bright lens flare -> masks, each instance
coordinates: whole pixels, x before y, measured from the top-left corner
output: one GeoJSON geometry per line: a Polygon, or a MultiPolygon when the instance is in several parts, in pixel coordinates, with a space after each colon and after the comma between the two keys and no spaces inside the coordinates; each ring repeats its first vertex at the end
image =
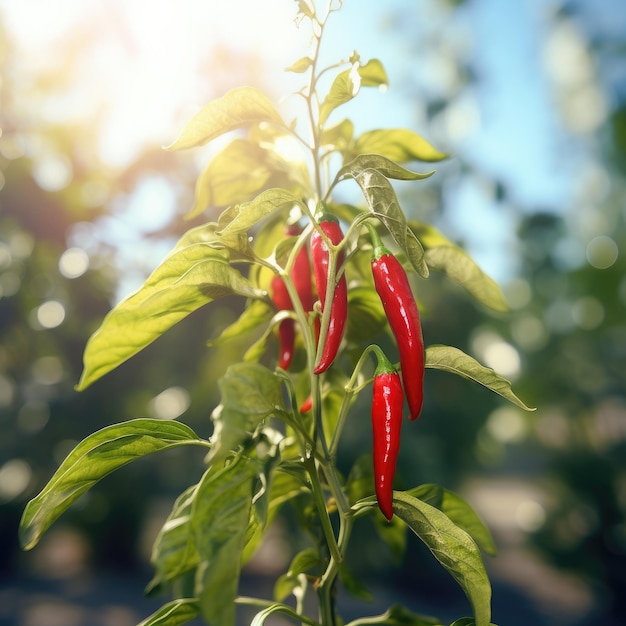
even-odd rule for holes
{"type": "MultiPolygon", "coordinates": [[[[37,19],[33,21],[33,2],[4,2],[0,1],[3,21],[15,41],[23,76],[42,69],[63,73],[67,86],[38,106],[38,113],[52,122],[80,121],[84,126],[82,141],[91,135],[101,156],[108,165],[126,167],[148,146],[159,147],[170,143],[189,118],[211,99],[221,96],[235,84],[249,84],[263,88],[266,75],[288,80],[284,71],[284,58],[297,58],[307,53],[301,47],[306,39],[294,26],[295,9],[283,0],[234,0],[218,4],[194,0],[181,0],[169,3],[138,0],[132,2],[86,3],[75,0],[59,0],[53,3],[37,3],[37,19]]],[[[57,161],[38,164],[38,177],[43,188],[62,188],[71,174],[57,161]]],[[[277,84],[274,77],[270,87],[277,93],[288,93],[292,90],[277,84]]]]}

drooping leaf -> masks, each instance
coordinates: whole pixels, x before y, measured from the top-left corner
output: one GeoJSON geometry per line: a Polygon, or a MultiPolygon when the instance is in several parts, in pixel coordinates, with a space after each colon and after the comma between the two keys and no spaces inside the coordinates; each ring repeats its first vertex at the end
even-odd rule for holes
{"type": "Polygon", "coordinates": [[[375,170],[387,178],[406,181],[421,180],[430,177],[435,173],[434,170],[426,173],[420,173],[414,172],[403,167],[383,155],[371,154],[360,154],[340,169],[336,175],[333,185],[347,178],[355,178],[365,170],[375,170]]]}
{"type": "Polygon", "coordinates": [[[274,588],[274,599],[279,602],[283,601],[289,595],[300,585],[299,575],[307,572],[320,564],[320,557],[318,551],[312,548],[307,548],[294,556],[287,572],[279,577],[276,582],[274,588]]]}
{"type": "Polygon", "coordinates": [[[455,493],[438,485],[430,484],[425,484],[408,491],[408,494],[436,507],[444,513],[458,526],[464,530],[471,536],[481,549],[491,556],[496,556],[496,547],[491,533],[486,525],[478,516],[468,503],[455,493]]]}
{"type": "Polygon", "coordinates": [[[281,380],[271,371],[258,363],[242,362],[230,366],[219,383],[221,394],[221,403],[213,413],[214,431],[211,439],[213,446],[207,457],[207,462],[215,462],[222,459],[232,451],[236,451],[241,444],[249,438],[264,419],[281,414],[285,411],[282,396],[281,380]]]}
{"type": "Polygon", "coordinates": [[[255,143],[241,139],[235,139],[213,158],[205,169],[200,174],[196,182],[194,203],[192,208],[186,217],[192,218],[200,214],[209,207],[216,206],[227,206],[248,201],[264,188],[270,179],[272,172],[265,161],[265,151],[255,143]]]}
{"type": "Polygon", "coordinates": [[[154,419],[137,419],[107,427],[94,433],[82,441],[72,450],[40,493],[28,503],[23,514],[20,526],[20,543],[24,549],[30,549],[36,545],[44,531],[76,500],[96,483],[111,472],[134,460],[161,450],[183,445],[204,445],[191,428],[179,422],[154,419]]]}
{"type": "Polygon", "coordinates": [[[257,446],[258,471],[253,492],[252,504],[244,540],[244,548],[242,556],[242,564],[248,560],[258,545],[257,541],[262,537],[267,524],[273,519],[276,509],[273,505],[272,497],[276,495],[274,487],[274,478],[277,469],[280,465],[281,457],[279,444],[283,437],[282,433],[270,428],[265,428],[257,446]]]}
{"type": "Polygon", "coordinates": [[[353,123],[348,119],[344,119],[339,123],[331,127],[323,129],[320,142],[323,147],[330,148],[342,152],[346,150],[352,140],[354,129],[353,123]]]}
{"type": "Polygon", "coordinates": [[[253,512],[250,519],[246,535],[246,542],[242,558],[243,563],[247,562],[252,556],[259,545],[263,536],[264,524],[269,524],[280,509],[282,505],[303,493],[308,489],[300,478],[291,472],[283,471],[283,464],[281,463],[273,474],[267,498],[267,518],[264,522],[253,512]]]}
{"type": "Polygon", "coordinates": [[[200,307],[222,296],[236,294],[252,298],[265,298],[267,293],[254,287],[238,270],[231,266],[225,253],[207,244],[198,243],[174,250],[148,278],[140,289],[119,303],[104,319],[100,327],[89,339],[84,354],[84,369],[76,390],[83,390],[95,381],[127,360],[154,341],[175,324],[200,307]]]}
{"type": "Polygon", "coordinates": [[[223,96],[209,103],[190,120],[177,139],[166,148],[170,150],[180,150],[203,145],[221,135],[227,132],[261,122],[271,122],[282,126],[286,126],[282,119],[269,99],[260,90],[249,87],[239,87],[228,92],[223,96]]]}
{"type": "Polygon", "coordinates": [[[385,613],[375,616],[360,618],[348,623],[346,626],[443,626],[442,622],[435,618],[416,614],[410,611],[401,605],[392,605],[385,613]]]}
{"type": "Polygon", "coordinates": [[[284,70],[287,71],[297,73],[304,73],[310,68],[313,63],[313,58],[306,56],[301,58],[293,64],[284,70]]]}
{"type": "Polygon", "coordinates": [[[180,598],[164,605],[158,610],[150,616],[141,622],[138,626],[179,626],[188,622],[200,615],[199,601],[195,598],[180,598]]]}
{"type": "Polygon", "coordinates": [[[243,548],[252,502],[254,481],[257,474],[257,462],[241,456],[228,465],[216,471],[210,467],[199,484],[191,521],[192,531],[199,558],[195,579],[195,594],[199,598],[202,617],[206,622],[215,626],[235,626],[235,598],[237,594],[241,565],[241,552],[243,548]]]}
{"type": "Polygon", "coordinates": [[[426,140],[415,132],[404,129],[377,129],[363,133],[357,138],[353,150],[353,155],[372,153],[382,155],[395,162],[404,163],[415,160],[430,162],[435,162],[448,158],[448,155],[437,150],[426,140]]]}
{"type": "Polygon", "coordinates": [[[388,179],[375,169],[368,169],[360,172],[355,178],[363,193],[370,210],[379,217],[399,247],[404,252],[414,268],[423,277],[427,277],[429,272],[424,257],[424,251],[419,242],[408,228],[406,218],[398,202],[395,192],[388,179]]]}
{"type": "Polygon", "coordinates": [[[403,492],[394,492],[393,510],[428,547],[436,558],[459,584],[467,596],[472,606],[477,626],[489,626],[491,614],[491,585],[481,557],[480,550],[469,534],[455,524],[440,510],[403,492]]]}
{"type": "Polygon", "coordinates": [[[455,246],[441,246],[428,249],[425,254],[425,260],[430,269],[441,272],[445,274],[464,288],[481,303],[497,311],[505,312],[509,309],[506,300],[498,284],[481,270],[471,257],[462,249],[455,246]]]}
{"type": "Polygon", "coordinates": [[[343,71],[336,76],[332,84],[328,94],[320,106],[320,125],[324,125],[329,116],[332,111],[341,105],[346,103],[353,99],[358,93],[361,86],[379,86],[387,84],[387,75],[380,61],[376,59],[372,59],[362,66],[358,62],[349,69],[343,71]]]}
{"type": "Polygon", "coordinates": [[[493,369],[482,365],[459,349],[451,346],[433,345],[426,348],[426,367],[437,369],[453,373],[484,386],[493,391],[522,409],[529,411],[536,410],[529,407],[513,393],[510,382],[496,373],[493,369]]]}
{"type": "Polygon", "coordinates": [[[157,572],[148,586],[148,593],[192,570],[198,565],[199,559],[192,532],[191,523],[193,507],[198,493],[198,485],[193,485],[187,489],[177,498],[169,515],[156,538],[152,549],[151,562],[157,572]]]}
{"type": "Polygon", "coordinates": [[[312,0],[297,0],[298,4],[299,12],[303,15],[311,19],[315,18],[315,7],[312,0]]]}

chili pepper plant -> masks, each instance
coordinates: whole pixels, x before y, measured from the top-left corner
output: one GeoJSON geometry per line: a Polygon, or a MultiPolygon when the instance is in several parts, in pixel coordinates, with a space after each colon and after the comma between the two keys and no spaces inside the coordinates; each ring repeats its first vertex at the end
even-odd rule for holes
{"type": "MultiPolygon", "coordinates": [[[[199,175],[191,217],[221,206],[218,219],[191,228],[137,291],[115,306],[86,344],[80,392],[139,352],[189,314],[224,296],[235,294],[245,302],[242,314],[217,337],[206,336],[212,350],[235,339],[249,339],[249,347],[217,383],[222,398],[199,433],[180,421],[140,418],[109,426],[87,437],[73,449],[41,492],[27,504],[19,531],[24,549],[34,548],[43,533],[71,504],[106,475],[139,458],[181,445],[206,448],[205,470],[175,501],[152,549],[154,576],[147,590],[165,595],[164,606],[141,625],[180,625],[199,616],[213,626],[234,626],[239,605],[256,608],[255,626],[277,613],[310,626],[334,626],[344,623],[336,607],[337,587],[350,576],[345,567],[353,527],[371,519],[385,541],[408,530],[418,536],[465,592],[472,617],[459,618],[454,624],[490,625],[491,588],[482,555],[496,552],[490,532],[465,500],[442,486],[426,483],[405,491],[392,490],[402,426],[420,429],[419,415],[429,386],[423,370],[435,368],[480,384],[527,410],[505,379],[453,346],[424,344],[418,307],[420,285],[434,270],[461,284],[481,304],[501,312],[507,307],[498,286],[465,253],[430,224],[405,216],[391,181],[420,181],[434,174],[405,168],[410,162],[437,162],[448,157],[417,133],[403,128],[374,129],[355,136],[352,121],[341,117],[342,106],[357,97],[363,88],[387,85],[387,75],[379,59],[362,60],[357,53],[331,67],[319,67],[319,53],[327,21],[341,4],[319,11],[310,0],[298,1],[300,28],[311,28],[311,53],[287,68],[302,77],[301,118],[287,122],[263,92],[251,87],[236,88],[199,110],[168,150],[189,150],[237,130],[199,175]],[[260,545],[270,523],[288,507],[294,507],[311,540],[276,581],[272,598],[254,598],[237,595],[241,569],[260,545]],[[337,469],[338,446],[344,429],[372,427],[372,446],[366,462],[345,477],[337,469]],[[363,202],[349,205],[335,200],[340,186],[357,185],[363,202]],[[372,329],[388,331],[393,353],[371,343],[372,329]],[[364,395],[371,408],[371,421],[352,409],[364,395]],[[300,146],[301,158],[284,157],[287,142],[300,146]],[[316,600],[313,614],[304,612],[316,600]]],[[[380,615],[368,616],[366,604],[362,616],[348,624],[442,624],[396,605],[380,615]]]]}

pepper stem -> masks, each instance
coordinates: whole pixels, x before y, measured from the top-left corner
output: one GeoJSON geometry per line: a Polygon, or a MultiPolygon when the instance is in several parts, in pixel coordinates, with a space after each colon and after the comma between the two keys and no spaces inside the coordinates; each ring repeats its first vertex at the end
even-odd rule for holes
{"type": "Polygon", "coordinates": [[[369,222],[365,222],[366,227],[368,228],[373,248],[372,253],[372,259],[376,260],[384,255],[392,254],[384,245],[380,236],[375,227],[369,222]]]}

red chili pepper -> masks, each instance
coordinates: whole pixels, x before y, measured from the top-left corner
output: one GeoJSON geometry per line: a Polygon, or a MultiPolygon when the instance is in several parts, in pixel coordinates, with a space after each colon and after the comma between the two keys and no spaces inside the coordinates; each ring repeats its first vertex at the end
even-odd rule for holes
{"type": "Polygon", "coordinates": [[[419,312],[407,275],[401,264],[391,252],[384,247],[375,229],[371,226],[370,231],[374,248],[371,266],[376,290],[380,298],[399,350],[402,378],[410,413],[409,418],[413,420],[418,418],[423,405],[424,347],[419,312]]]}
{"type": "Polygon", "coordinates": [[[376,496],[380,508],[387,520],[391,520],[393,513],[392,503],[393,499],[393,482],[399,450],[404,397],[400,377],[394,367],[383,354],[379,353],[378,367],[375,371],[373,385],[372,422],[373,444],[373,460],[376,496]]]}
{"type": "MultiPolygon", "coordinates": [[[[325,341],[320,359],[314,369],[314,374],[321,374],[329,368],[337,355],[344,333],[347,316],[347,286],[345,274],[342,274],[335,287],[336,277],[332,276],[329,281],[329,250],[320,233],[315,229],[311,236],[311,249],[315,282],[323,312],[325,306],[328,283],[332,289],[334,287],[328,326],[325,341]]],[[[343,239],[343,234],[337,219],[329,213],[324,213],[321,217],[319,223],[320,228],[333,245],[338,245],[343,239]]],[[[342,251],[337,257],[337,268],[343,263],[344,255],[342,251]]]]}
{"type": "MultiPolygon", "coordinates": [[[[278,328],[279,344],[279,355],[278,366],[286,371],[289,368],[294,354],[295,346],[295,320],[288,318],[281,321],[278,328]]],[[[274,276],[271,283],[272,297],[274,304],[278,310],[292,310],[293,308],[285,283],[280,277],[274,276]]]]}
{"type": "Polygon", "coordinates": [[[312,409],[312,397],[313,396],[309,395],[306,400],[302,403],[299,410],[301,414],[305,414],[306,413],[312,409]]]}
{"type": "MultiPolygon", "coordinates": [[[[306,247],[302,247],[295,258],[291,273],[294,284],[304,310],[308,312],[313,311],[314,297],[313,292],[310,260],[306,247]]],[[[279,340],[279,357],[278,366],[285,370],[289,368],[294,354],[295,346],[295,320],[289,318],[281,321],[278,328],[279,340]]],[[[277,310],[294,310],[293,305],[284,281],[278,276],[274,276],[271,284],[272,298],[277,310]]],[[[301,233],[301,228],[296,224],[286,226],[285,232],[286,236],[295,236],[301,233]]]]}

